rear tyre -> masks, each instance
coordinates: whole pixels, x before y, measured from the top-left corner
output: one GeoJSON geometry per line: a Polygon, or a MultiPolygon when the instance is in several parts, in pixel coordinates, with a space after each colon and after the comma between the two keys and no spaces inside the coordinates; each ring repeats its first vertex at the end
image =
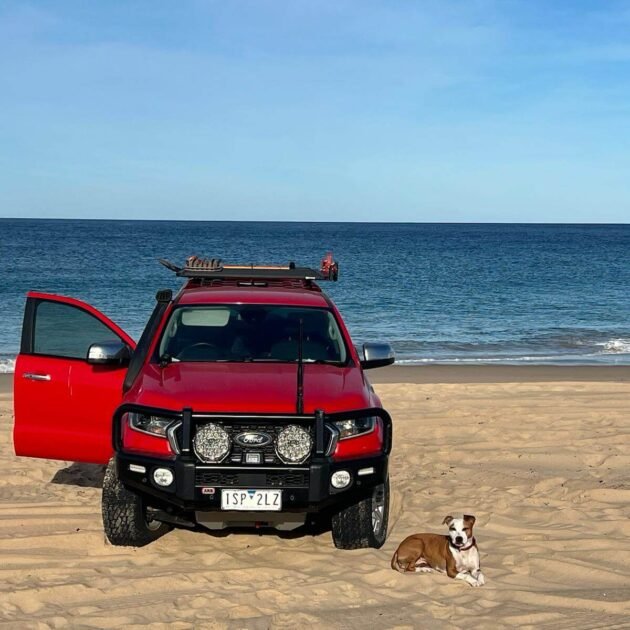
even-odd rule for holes
{"type": "Polygon", "coordinates": [[[118,478],[115,460],[111,459],[107,467],[103,483],[102,496],[102,515],[105,534],[112,545],[141,547],[159,538],[171,529],[170,525],[154,520],[141,497],[125,488],[118,478]]]}
{"type": "Polygon", "coordinates": [[[387,478],[384,483],[375,486],[371,495],[344,509],[335,514],[332,519],[332,535],[335,546],[340,549],[379,548],[383,545],[387,537],[390,492],[389,494],[389,482],[387,478]]]}

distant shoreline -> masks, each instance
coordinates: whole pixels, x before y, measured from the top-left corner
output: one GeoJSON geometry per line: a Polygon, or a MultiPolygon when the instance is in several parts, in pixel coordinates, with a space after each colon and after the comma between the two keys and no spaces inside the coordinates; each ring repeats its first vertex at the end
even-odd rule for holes
{"type": "MultiPolygon", "coordinates": [[[[516,382],[525,383],[548,382],[630,382],[630,366],[592,366],[588,365],[576,366],[555,366],[533,365],[522,366],[506,365],[477,365],[471,366],[432,365],[428,366],[395,366],[373,370],[366,372],[369,379],[373,384],[400,383],[426,384],[493,383],[505,383],[516,382]]],[[[13,393],[13,373],[0,374],[0,394],[13,393]]]]}
{"type": "Polygon", "coordinates": [[[532,382],[630,382],[630,365],[613,366],[607,365],[574,365],[570,366],[550,365],[432,365],[422,366],[418,365],[404,366],[395,365],[389,368],[384,368],[365,372],[373,384],[388,383],[436,383],[487,383],[532,382]]]}
{"type": "Polygon", "coordinates": [[[105,218],[97,217],[89,218],[67,217],[0,217],[0,221],[66,221],[89,222],[138,222],[155,223],[168,222],[175,223],[179,222],[192,223],[276,223],[334,224],[391,225],[478,225],[489,226],[493,225],[528,226],[621,226],[630,225],[630,222],[621,223],[601,222],[503,222],[488,221],[484,222],[456,221],[354,221],[307,221],[286,219],[280,220],[249,219],[235,220],[179,219],[166,218],[162,219],[150,219],[140,218],[136,219],[124,218],[105,218]]]}

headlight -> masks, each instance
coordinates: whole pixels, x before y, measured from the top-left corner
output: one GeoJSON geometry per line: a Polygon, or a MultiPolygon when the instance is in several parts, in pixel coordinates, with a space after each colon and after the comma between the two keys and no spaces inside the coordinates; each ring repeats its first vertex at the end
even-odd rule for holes
{"type": "Polygon", "coordinates": [[[167,428],[173,423],[173,419],[146,415],[134,412],[130,412],[127,414],[129,426],[133,429],[152,435],[163,437],[167,437],[167,428]]]}
{"type": "Polygon", "coordinates": [[[374,430],[375,422],[375,417],[364,417],[362,418],[334,421],[332,424],[336,427],[339,432],[339,438],[340,440],[368,433],[374,430]]]}
{"type": "Polygon", "coordinates": [[[231,442],[229,435],[223,428],[218,425],[213,423],[209,423],[199,428],[193,440],[193,449],[198,458],[204,462],[209,463],[219,463],[226,457],[230,450],[231,442]]]}
{"type": "Polygon", "coordinates": [[[290,425],[280,431],[276,441],[276,451],[281,460],[285,463],[298,464],[306,460],[311,452],[312,446],[312,440],[310,435],[307,430],[296,425],[290,425]]]}

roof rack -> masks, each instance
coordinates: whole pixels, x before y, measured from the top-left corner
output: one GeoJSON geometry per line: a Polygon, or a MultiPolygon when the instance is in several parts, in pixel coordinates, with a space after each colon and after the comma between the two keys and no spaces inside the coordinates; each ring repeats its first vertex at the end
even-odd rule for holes
{"type": "Polygon", "coordinates": [[[306,281],[323,280],[337,281],[339,266],[329,251],[322,260],[319,270],[306,267],[298,267],[293,261],[284,266],[278,265],[257,265],[251,264],[229,265],[223,264],[222,259],[210,259],[193,256],[186,259],[185,266],[180,267],[167,260],[159,259],[160,263],[180,277],[199,279],[293,279],[306,281]]]}

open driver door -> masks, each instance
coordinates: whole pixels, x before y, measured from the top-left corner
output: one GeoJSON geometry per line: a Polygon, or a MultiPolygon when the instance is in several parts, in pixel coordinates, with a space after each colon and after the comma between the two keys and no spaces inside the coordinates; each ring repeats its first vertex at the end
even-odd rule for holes
{"type": "Polygon", "coordinates": [[[53,459],[98,463],[106,463],[112,455],[112,415],[122,398],[122,386],[127,370],[128,358],[135,347],[133,339],[112,321],[93,307],[76,299],[43,293],[29,292],[27,296],[20,351],[16,364],[14,378],[14,444],[16,455],[53,459]],[[92,344],[120,350],[117,361],[99,361],[98,353],[88,359],[88,353],[92,344]]]}

